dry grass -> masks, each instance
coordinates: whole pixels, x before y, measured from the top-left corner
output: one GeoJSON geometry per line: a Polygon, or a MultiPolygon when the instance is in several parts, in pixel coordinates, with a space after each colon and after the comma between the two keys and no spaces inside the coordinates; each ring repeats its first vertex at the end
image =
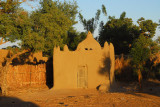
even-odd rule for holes
{"type": "Polygon", "coordinates": [[[127,68],[132,66],[130,65],[131,59],[129,58],[124,58],[124,56],[122,54],[120,57],[116,58],[115,63],[115,70],[119,72],[117,73],[122,73],[124,68],[126,68],[127,66],[127,68]]]}
{"type": "Polygon", "coordinates": [[[115,72],[116,76],[115,74],[117,80],[124,81],[131,81],[135,80],[135,78],[133,74],[133,69],[131,65],[131,58],[128,57],[130,56],[126,56],[122,55],[121,56],[117,56],[116,60],[115,61],[115,72]]]}
{"type": "Polygon", "coordinates": [[[151,62],[152,60],[154,64],[152,65],[155,66],[159,64],[160,64],[160,52],[156,53],[151,59],[151,62]]]}

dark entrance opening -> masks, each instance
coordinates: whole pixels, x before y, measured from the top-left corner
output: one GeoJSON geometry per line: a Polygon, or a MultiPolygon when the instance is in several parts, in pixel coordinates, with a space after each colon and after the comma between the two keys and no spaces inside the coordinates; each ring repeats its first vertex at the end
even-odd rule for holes
{"type": "Polygon", "coordinates": [[[51,58],[49,59],[48,60],[46,64],[46,85],[50,88],[52,88],[54,86],[53,81],[53,59],[51,58]]]}

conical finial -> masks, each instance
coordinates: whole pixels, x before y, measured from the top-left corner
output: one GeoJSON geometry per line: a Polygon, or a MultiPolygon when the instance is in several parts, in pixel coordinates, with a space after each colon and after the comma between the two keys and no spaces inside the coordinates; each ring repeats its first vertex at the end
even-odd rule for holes
{"type": "Polygon", "coordinates": [[[88,38],[92,37],[93,39],[93,36],[91,32],[89,31],[88,30],[87,38],[88,38]]]}

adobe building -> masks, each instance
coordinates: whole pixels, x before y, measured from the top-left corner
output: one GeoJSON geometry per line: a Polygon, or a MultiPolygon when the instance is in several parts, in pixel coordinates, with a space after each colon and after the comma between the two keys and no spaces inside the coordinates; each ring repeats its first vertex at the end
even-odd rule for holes
{"type": "Polygon", "coordinates": [[[62,51],[61,52],[59,47],[55,47],[54,49],[53,60],[53,70],[54,68],[53,75],[54,89],[67,89],[86,88],[95,88],[103,84],[105,84],[109,87],[113,84],[114,80],[114,65],[115,63],[114,48],[111,42],[109,46],[107,42],[106,41],[103,48],[101,47],[99,43],[95,40],[90,32],[88,32],[88,34],[85,40],[84,40],[80,43],[75,51],[69,51],[67,45],[64,46],[64,50],[62,51]]]}

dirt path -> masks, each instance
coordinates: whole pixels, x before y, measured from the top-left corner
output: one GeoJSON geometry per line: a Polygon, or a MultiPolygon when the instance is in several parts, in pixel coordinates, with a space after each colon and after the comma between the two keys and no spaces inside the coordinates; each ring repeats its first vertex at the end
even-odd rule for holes
{"type": "Polygon", "coordinates": [[[140,93],[119,93],[121,92],[115,93],[106,93],[100,92],[96,90],[71,90],[56,90],[50,89],[52,90],[42,90],[38,92],[34,92],[30,91],[23,93],[24,92],[18,93],[19,92],[13,93],[12,93],[10,97],[1,97],[0,100],[0,105],[5,106],[3,107],[10,106],[14,107],[18,106],[22,106],[27,105],[24,107],[30,107],[35,106],[35,107],[39,106],[44,107],[60,107],[64,106],[73,107],[107,107],[105,106],[117,107],[121,106],[136,107],[160,107],[160,97],[158,96],[148,94],[140,93]]]}
{"type": "Polygon", "coordinates": [[[0,107],[39,107],[37,106],[44,107],[66,107],[64,106],[71,107],[160,107],[160,88],[158,83],[158,86],[154,87],[153,86],[148,88],[146,87],[144,91],[140,93],[133,91],[133,87],[130,86],[125,88],[129,91],[124,90],[125,84],[122,88],[118,87],[117,86],[116,91],[108,93],[101,92],[94,89],[90,89],[62,90],[57,90],[45,88],[41,89],[27,89],[16,91],[10,92],[10,96],[4,97],[0,97],[0,107]],[[130,87],[131,89],[128,88],[130,87]]]}

